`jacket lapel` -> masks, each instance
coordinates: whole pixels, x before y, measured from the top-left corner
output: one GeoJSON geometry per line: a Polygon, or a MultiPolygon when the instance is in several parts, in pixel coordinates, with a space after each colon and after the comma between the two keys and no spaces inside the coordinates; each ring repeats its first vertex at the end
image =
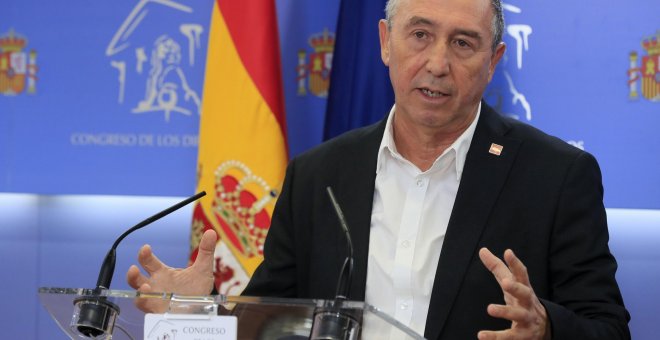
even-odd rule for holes
{"type": "Polygon", "coordinates": [[[504,136],[509,127],[498,114],[482,102],[482,111],[466,160],[461,181],[451,215],[438,266],[435,277],[425,331],[425,337],[429,339],[437,339],[443,329],[468,267],[477,251],[476,247],[494,204],[504,184],[521,142],[504,136]],[[494,143],[502,147],[501,154],[497,155],[489,151],[494,143]]]}

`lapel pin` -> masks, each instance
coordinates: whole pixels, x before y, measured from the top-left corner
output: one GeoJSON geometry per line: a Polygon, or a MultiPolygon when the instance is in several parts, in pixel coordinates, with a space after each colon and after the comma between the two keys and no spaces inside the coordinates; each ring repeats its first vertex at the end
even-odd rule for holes
{"type": "Polygon", "coordinates": [[[489,153],[498,156],[500,156],[503,150],[503,146],[498,144],[492,143],[489,150],[489,153]]]}

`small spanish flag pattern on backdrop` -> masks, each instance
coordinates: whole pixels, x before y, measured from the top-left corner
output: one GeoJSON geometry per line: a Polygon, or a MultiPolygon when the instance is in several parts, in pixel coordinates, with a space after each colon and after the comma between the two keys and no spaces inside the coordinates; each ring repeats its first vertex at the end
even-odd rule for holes
{"type": "Polygon", "coordinates": [[[219,294],[238,295],[262,259],[263,244],[269,227],[275,202],[281,188],[287,161],[285,118],[281,79],[281,66],[275,5],[273,0],[217,0],[214,6],[211,21],[200,125],[197,176],[197,192],[204,190],[208,193],[194,207],[191,239],[191,261],[195,260],[200,237],[204,231],[212,228],[219,234],[219,240],[215,255],[215,284],[219,294]]]}

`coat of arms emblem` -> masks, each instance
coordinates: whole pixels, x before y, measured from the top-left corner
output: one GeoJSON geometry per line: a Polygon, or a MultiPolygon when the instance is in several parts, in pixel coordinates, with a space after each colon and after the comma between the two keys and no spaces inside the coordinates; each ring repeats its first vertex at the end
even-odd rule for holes
{"type": "Polygon", "coordinates": [[[642,96],[648,100],[656,102],[660,101],[660,31],[658,31],[655,36],[648,37],[642,41],[642,46],[647,55],[641,55],[641,64],[639,64],[639,56],[636,51],[630,52],[630,68],[628,71],[629,98],[635,100],[639,98],[638,84],[641,83],[640,89],[642,96]]]}
{"type": "Polygon", "coordinates": [[[12,29],[8,32],[0,37],[0,93],[11,96],[20,94],[27,89],[27,93],[36,93],[36,69],[37,71],[36,59],[37,55],[35,50],[26,53],[24,50],[28,42],[26,38],[17,34],[12,29]]]}
{"type": "Polygon", "coordinates": [[[335,39],[335,35],[329,32],[326,28],[323,32],[313,35],[309,39],[309,45],[313,48],[314,52],[310,53],[307,59],[307,51],[301,49],[298,53],[297,82],[298,80],[298,95],[303,96],[307,94],[306,80],[308,80],[308,86],[309,90],[313,95],[323,98],[327,97],[330,83],[330,76],[335,39]]]}
{"type": "Polygon", "coordinates": [[[214,271],[216,289],[222,294],[230,295],[239,293],[247,283],[250,273],[247,269],[254,260],[263,257],[263,248],[266,236],[271,223],[271,218],[278,192],[270,187],[266,181],[252,172],[244,163],[236,160],[227,160],[218,166],[215,172],[215,187],[210,211],[205,211],[201,204],[196,205],[193,214],[193,227],[191,247],[191,262],[196,258],[201,235],[208,229],[214,229],[224,242],[219,242],[216,250],[215,273],[214,271]]]}

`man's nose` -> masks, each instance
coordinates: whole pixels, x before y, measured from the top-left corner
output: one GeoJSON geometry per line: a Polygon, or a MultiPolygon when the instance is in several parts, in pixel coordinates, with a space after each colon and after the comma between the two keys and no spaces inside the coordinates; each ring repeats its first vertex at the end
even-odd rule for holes
{"type": "Polygon", "coordinates": [[[434,44],[429,46],[427,50],[428,55],[427,56],[426,66],[427,72],[431,73],[434,77],[439,77],[449,74],[450,66],[449,49],[445,42],[437,42],[434,44]]]}

